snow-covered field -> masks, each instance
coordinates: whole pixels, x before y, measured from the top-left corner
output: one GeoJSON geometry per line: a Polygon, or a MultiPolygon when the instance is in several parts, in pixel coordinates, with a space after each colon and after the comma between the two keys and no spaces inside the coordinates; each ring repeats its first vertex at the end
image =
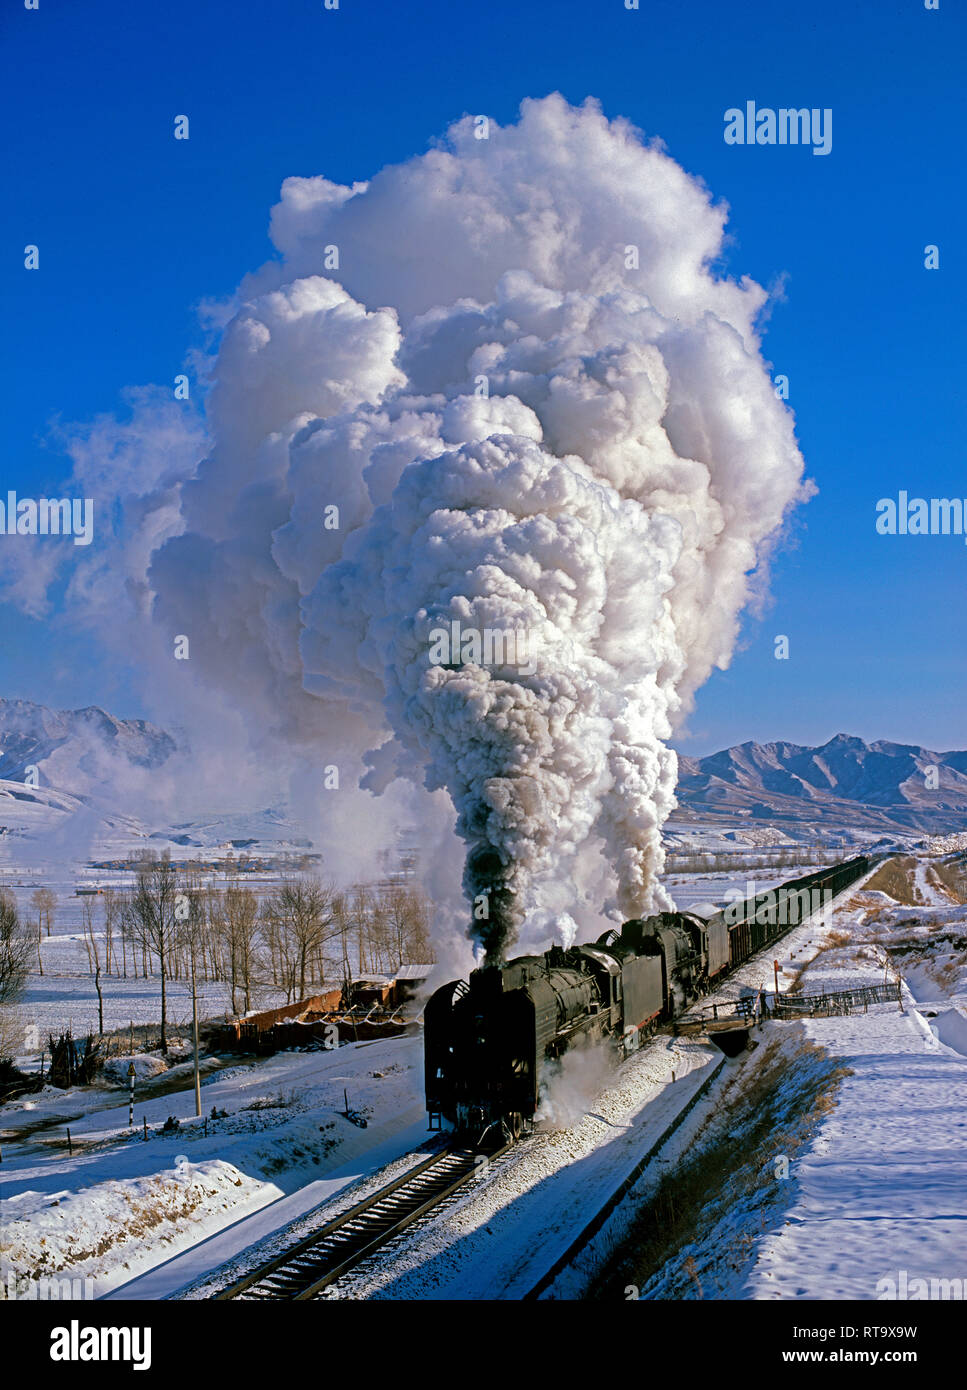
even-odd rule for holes
{"type": "MultiPolygon", "coordinates": [[[[81,933],[62,933],[43,940],[44,976],[33,970],[17,1012],[25,1028],[36,1027],[43,1047],[48,1035],[69,1026],[76,1037],[99,1030],[98,1000],[81,933]]],[[[124,978],[101,973],[105,1033],[129,1024],[158,1023],[160,1016],[160,981],[157,975],[124,978]]],[[[192,1006],[190,980],[166,981],[167,1016],[170,1024],[183,1025],[191,1022],[192,1006]]],[[[230,1008],[229,992],[223,982],[197,981],[200,1019],[223,1014],[230,1008]]],[[[103,951],[103,933],[98,934],[103,951]]]]}
{"type": "MultiPolygon", "coordinates": [[[[115,939],[116,969],[112,974],[107,971],[101,899],[86,899],[75,892],[78,885],[105,885],[124,889],[132,884],[131,872],[92,871],[80,860],[65,867],[27,865],[0,857],[0,887],[7,887],[15,896],[22,921],[36,920],[30,897],[40,885],[49,888],[57,898],[51,935],[40,938],[42,975],[34,952],[25,993],[17,1008],[20,1025],[40,1041],[25,1046],[22,1065],[38,1066],[38,1048],[45,1045],[48,1034],[70,1027],[76,1037],[99,1029],[98,1001],[91,961],[84,939],[83,914],[85,901],[94,903],[94,932],[101,953],[104,1030],[108,1032],[134,1024],[157,1024],[160,1020],[160,975],[136,976],[129,952],[126,960],[127,978],[121,972],[121,948],[115,939]]],[[[199,1018],[219,1017],[231,1009],[230,993],[224,982],[198,980],[199,1018]]],[[[184,1025],[192,1019],[190,981],[169,979],[166,983],[168,1019],[174,1025],[184,1025]]],[[[99,841],[93,846],[97,856],[123,858],[136,851],[139,845],[124,837],[117,841],[99,841]]],[[[267,1008],[284,1001],[284,995],[267,985],[258,989],[252,1007],[267,1008]]],[[[256,892],[278,884],[278,874],[246,875],[246,883],[256,892]]],[[[212,857],[223,858],[232,851],[223,849],[212,857]]],[[[173,846],[176,859],[187,851],[173,846]]]]}

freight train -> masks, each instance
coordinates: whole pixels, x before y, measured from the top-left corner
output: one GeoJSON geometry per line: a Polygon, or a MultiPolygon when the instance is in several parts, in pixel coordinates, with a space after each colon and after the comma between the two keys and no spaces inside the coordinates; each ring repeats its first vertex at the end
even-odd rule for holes
{"type": "Polygon", "coordinates": [[[534,1117],[547,1068],[577,1043],[601,1041],[612,1044],[617,1056],[627,1055],[661,1025],[673,1019],[741,963],[825,905],[873,866],[870,858],[860,856],[734,904],[708,918],[688,912],[668,912],[625,922],[619,931],[610,929],[593,944],[561,948],[474,970],[466,981],[453,981],[433,993],[424,1010],[426,1105],[432,1127],[446,1120],[459,1130],[481,1130],[499,1124],[509,1137],[517,1137],[534,1117]]]}

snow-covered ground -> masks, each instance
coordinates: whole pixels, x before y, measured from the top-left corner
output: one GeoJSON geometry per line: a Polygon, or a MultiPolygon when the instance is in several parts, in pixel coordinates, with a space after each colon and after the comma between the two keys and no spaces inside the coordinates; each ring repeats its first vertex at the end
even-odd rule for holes
{"type": "Polygon", "coordinates": [[[612,1080],[603,1057],[578,1053],[565,1060],[563,1077],[553,1092],[542,1129],[492,1166],[492,1171],[461,1195],[430,1226],[406,1235],[369,1268],[362,1267],[325,1293],[328,1298],[433,1299],[514,1299],[525,1295],[568,1249],[582,1225],[603,1205],[721,1062],[721,1054],[708,1046],[683,1039],[664,1038],[623,1064],[612,1080]]]}
{"type": "Polygon", "coordinates": [[[802,877],[821,868],[817,863],[793,867],[740,870],[705,873],[670,873],[663,878],[663,883],[673,897],[677,910],[690,911],[724,907],[730,899],[751,897],[769,891],[794,877],[802,877]]]}
{"type": "MultiPolygon", "coordinates": [[[[382,1042],[351,1044],[332,1052],[287,1053],[221,1070],[207,1078],[202,1089],[202,1113],[228,1112],[206,1122],[194,1119],[194,1091],[187,1089],[146,1100],[136,1096],[134,1131],[128,1130],[128,1106],[125,1094],[85,1087],[68,1093],[48,1091],[0,1110],[0,1125],[6,1133],[0,1188],[3,1213],[0,1286],[11,1272],[33,1278],[57,1273],[93,1279],[99,1296],[247,1216],[276,1204],[278,1209],[262,1222],[263,1234],[311,1209],[378,1165],[415,1147],[425,1136],[421,1038],[406,1037],[382,1042]],[[182,1122],[177,1132],[162,1136],[157,1130],[170,1114],[182,1122]],[[351,1112],[367,1120],[366,1129],[345,1119],[346,1091],[351,1112]],[[74,1156],[68,1156],[66,1129],[69,1124],[74,1156]]],[[[178,1277],[179,1284],[201,1272],[196,1266],[178,1277]]],[[[183,1085],[191,1087],[191,1067],[185,1064],[183,1085]]]]}
{"type": "Polygon", "coordinates": [[[860,908],[848,917],[851,943],[820,958],[804,979],[807,990],[844,988],[871,976],[872,957],[909,940],[911,914],[916,916],[915,936],[922,944],[919,957],[903,952],[893,957],[899,964],[917,958],[923,963],[907,971],[901,1011],[883,1005],[868,1016],[811,1020],[805,1027],[808,1037],[850,1068],[838,1091],[836,1108],[824,1119],[810,1152],[798,1164],[795,1192],[783,1227],[762,1241],[746,1297],[878,1298],[899,1287],[900,1271],[911,1281],[967,1278],[967,957],[943,936],[947,927],[962,939],[967,930],[967,908],[954,906],[927,883],[921,863],[916,879],[926,898],[926,909],[889,909],[871,922],[860,908]],[[857,947],[854,942],[867,936],[874,945],[857,947]]]}
{"type": "MultiPolygon", "coordinates": [[[[787,1172],[744,1147],[747,1135],[739,1123],[732,1134],[741,1156],[735,1165],[735,1187],[719,1192],[697,1219],[698,1231],[642,1283],[642,1298],[867,1299],[897,1297],[896,1291],[942,1289],[941,1280],[963,1281],[967,1203],[967,954],[967,913],[929,885],[920,865],[915,879],[929,899],[915,908],[900,906],[879,892],[843,894],[828,934],[801,928],[783,942],[781,988],[796,980],[805,993],[839,990],[890,979],[897,964],[904,973],[903,1007],[886,1003],[846,1016],[767,1024],[758,1036],[760,1047],[771,1048],[780,1092],[769,1099],[796,1139],[786,1144],[787,1172]],[[824,1067],[829,1088],[809,1088],[824,1067]],[[805,1090],[812,1105],[801,1115],[796,1104],[805,1090]],[[742,1171],[758,1157],[760,1171],[742,1171]]],[[[620,1250],[616,1276],[621,1284],[635,1264],[634,1221],[655,1195],[645,1179],[619,1219],[609,1224],[578,1279],[574,1272],[557,1286],[560,1296],[577,1296],[620,1250]]],[[[731,1100],[730,1124],[741,1110],[742,1088],[751,1097],[761,1063],[757,1053],[743,1055],[731,1100]]],[[[697,1111],[688,1137],[710,1153],[716,1141],[714,1101],[697,1111]]],[[[730,990],[744,973],[750,983],[756,968],[745,967],[730,990]]]]}
{"type": "MultiPolygon", "coordinates": [[[[803,1066],[836,1075],[835,1100],[793,1155],[789,1181],[771,1184],[768,1203],[731,1201],[655,1277],[646,1296],[689,1298],[700,1284],[707,1297],[876,1298],[876,1282],[897,1269],[948,1278],[967,1210],[967,1170],[960,1156],[967,1127],[965,1035],[967,909],[956,906],[918,872],[928,903],[912,908],[858,888],[842,896],[830,923],[808,921],[782,941],[781,988],[798,983],[808,992],[882,980],[891,962],[906,975],[905,1011],[875,1005],[867,1015],[766,1025],[757,1050],[720,1065],[720,1053],[704,1042],[661,1036],[613,1073],[593,1054],[572,1054],[544,1107],[541,1130],[497,1162],[435,1215],[326,1297],[515,1299],[546,1271],[717,1067],[709,1092],[655,1161],[669,1166],[705,1142],[725,1099],[753,1086],[764,1056],[781,1057],[792,1103],[803,1066]],[[738,1249],[744,1256],[724,1269],[721,1251],[738,1249]]],[[[98,1294],[140,1298],[202,1296],[225,1283],[412,1164],[426,1135],[422,1093],[422,1040],[418,1036],[344,1047],[333,1053],[286,1054],[212,1071],[203,1082],[203,1110],[228,1112],[205,1127],[194,1121],[189,1066],[184,1066],[184,1090],[144,1098],[165,1077],[144,1081],[131,1136],[124,1092],[95,1089],[45,1093],[0,1111],[4,1139],[1,1287],[8,1272],[94,1277],[98,1294]],[[172,1136],[143,1138],[142,1119],[156,1127],[170,1114],[184,1122],[172,1136]],[[365,1130],[345,1119],[345,1088],[350,1108],[369,1119],[365,1130]],[[68,1122],[75,1153],[65,1152],[68,1122]]],[[[612,1256],[634,1213],[636,1188],[585,1255],[584,1283],[612,1256]]],[[[772,986],[772,959],[761,958],[737,971],[720,997],[772,986]]],[[[551,1292],[557,1297],[579,1297],[582,1278],[564,1276],[551,1292]]]]}

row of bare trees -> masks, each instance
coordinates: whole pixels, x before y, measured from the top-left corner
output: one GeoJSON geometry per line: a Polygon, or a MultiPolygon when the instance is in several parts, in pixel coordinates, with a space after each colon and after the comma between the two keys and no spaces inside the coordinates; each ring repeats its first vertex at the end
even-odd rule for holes
{"type": "MultiPolygon", "coordinates": [[[[225,984],[233,1012],[249,1011],[269,993],[284,992],[287,1003],[362,973],[391,974],[405,963],[432,961],[427,902],[418,889],[405,884],[359,887],[343,894],[314,876],[290,877],[260,893],[239,881],[220,886],[204,882],[196,870],[174,864],[166,857],[144,860],[131,890],[108,889],[82,899],[82,934],[99,1001],[100,1029],[103,1033],[103,991],[111,977],[157,977],[159,982],[162,1049],[166,1048],[168,984],[171,980],[214,981],[225,984]]],[[[39,925],[36,956],[41,970],[39,925]]]]}
{"type": "Polygon", "coordinates": [[[670,850],[666,855],[665,869],[667,873],[699,873],[710,874],[831,864],[842,858],[842,852],[823,846],[809,846],[803,845],[757,851],[694,851],[670,850]]]}

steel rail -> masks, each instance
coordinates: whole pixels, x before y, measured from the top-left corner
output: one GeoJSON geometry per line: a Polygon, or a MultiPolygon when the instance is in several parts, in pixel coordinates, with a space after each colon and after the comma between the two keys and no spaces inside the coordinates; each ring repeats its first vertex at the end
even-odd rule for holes
{"type": "Polygon", "coordinates": [[[414,1222],[429,1213],[480,1170],[481,1159],[487,1164],[505,1153],[512,1145],[502,1142],[496,1147],[480,1149],[467,1146],[450,1146],[428,1158],[274,1258],[256,1267],[242,1278],[212,1296],[217,1301],[245,1298],[275,1301],[306,1301],[377,1251],[414,1222]]]}

